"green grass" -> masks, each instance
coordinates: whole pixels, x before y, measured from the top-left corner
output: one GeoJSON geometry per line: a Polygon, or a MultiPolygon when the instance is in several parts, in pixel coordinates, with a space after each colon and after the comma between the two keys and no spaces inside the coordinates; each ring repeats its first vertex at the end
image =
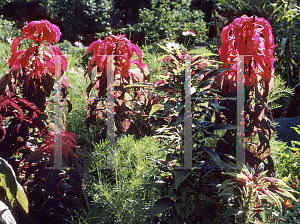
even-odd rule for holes
{"type": "Polygon", "coordinates": [[[7,65],[9,59],[11,54],[10,47],[11,46],[7,43],[1,43],[0,41],[0,72],[1,76],[2,76],[7,73],[9,69],[7,65]]]}
{"type": "Polygon", "coordinates": [[[91,197],[93,206],[87,213],[78,214],[78,217],[74,217],[78,223],[141,223],[147,219],[149,209],[159,197],[159,192],[157,189],[147,188],[147,184],[151,184],[157,173],[157,169],[150,158],[163,158],[164,156],[160,148],[158,141],[150,137],[145,137],[138,140],[131,136],[124,135],[117,140],[116,145],[116,153],[115,160],[116,168],[112,170],[101,170],[100,167],[106,166],[106,143],[96,144],[90,158],[85,165],[89,175],[88,189],[85,193],[91,197]]]}
{"type": "Polygon", "coordinates": [[[213,53],[206,47],[199,47],[201,48],[196,48],[189,50],[188,49],[188,54],[193,55],[200,55],[204,54],[213,53]]]}

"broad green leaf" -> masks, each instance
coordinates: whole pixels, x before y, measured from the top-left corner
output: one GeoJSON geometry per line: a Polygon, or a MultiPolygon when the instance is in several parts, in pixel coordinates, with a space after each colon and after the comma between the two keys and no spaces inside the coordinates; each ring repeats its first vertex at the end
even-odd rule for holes
{"type": "Polygon", "coordinates": [[[192,170],[186,169],[176,169],[174,170],[175,180],[175,189],[177,190],[180,185],[189,175],[191,171],[192,170]]]}
{"type": "Polygon", "coordinates": [[[219,113],[219,102],[218,104],[217,100],[210,100],[209,103],[211,103],[212,107],[216,110],[217,113],[219,113]]]}
{"type": "Polygon", "coordinates": [[[222,170],[223,167],[223,162],[220,158],[218,154],[210,148],[206,147],[203,147],[203,150],[209,154],[222,170]]]}
{"type": "Polygon", "coordinates": [[[227,217],[234,215],[236,215],[238,212],[239,211],[238,208],[237,208],[234,206],[230,205],[230,207],[228,207],[224,215],[223,214],[223,219],[225,219],[227,217]]]}
{"type": "Polygon", "coordinates": [[[0,184],[4,189],[6,191],[6,195],[12,207],[13,207],[14,200],[15,201],[18,188],[17,187],[17,182],[14,171],[13,170],[10,164],[5,161],[4,159],[0,158],[0,175],[1,181],[0,179],[0,184]]]}
{"type": "Polygon", "coordinates": [[[231,185],[235,183],[231,180],[233,179],[227,179],[229,180],[225,180],[221,185],[218,191],[219,192],[225,187],[228,185],[231,185]]]}
{"type": "Polygon", "coordinates": [[[162,110],[164,107],[164,105],[156,104],[154,105],[153,105],[149,114],[150,117],[153,113],[154,113],[159,110],[162,110]]]}
{"type": "Polygon", "coordinates": [[[28,200],[24,191],[21,185],[18,182],[18,189],[17,193],[16,198],[26,213],[30,212],[29,211],[29,207],[28,200]]]}
{"type": "Polygon", "coordinates": [[[184,120],[184,110],[180,110],[180,111],[175,122],[169,124],[172,125],[177,125],[183,122],[184,120]]]}
{"type": "Polygon", "coordinates": [[[164,110],[162,114],[162,116],[165,116],[170,110],[170,109],[174,108],[174,104],[167,102],[164,104],[164,110]]]}
{"type": "Polygon", "coordinates": [[[210,85],[212,81],[208,80],[204,80],[206,81],[201,81],[200,86],[199,84],[198,88],[202,89],[209,86],[210,85]]]}
{"type": "Polygon", "coordinates": [[[239,130],[243,130],[243,129],[237,126],[232,125],[228,124],[213,124],[215,125],[208,126],[206,127],[207,131],[211,132],[212,131],[220,130],[224,129],[231,130],[237,129],[239,130]]]}
{"type": "Polygon", "coordinates": [[[211,202],[209,203],[213,203],[215,202],[203,194],[200,193],[198,196],[198,198],[203,200],[204,201],[211,202]]]}
{"type": "Polygon", "coordinates": [[[234,195],[234,187],[229,187],[227,188],[220,193],[219,192],[219,196],[229,196],[234,195]]]}
{"type": "Polygon", "coordinates": [[[298,141],[291,141],[295,144],[300,145],[300,142],[298,141]]]}
{"type": "Polygon", "coordinates": [[[276,181],[277,186],[278,184],[280,188],[283,189],[291,190],[293,189],[289,187],[284,181],[279,179],[277,183],[276,181]]]}
{"type": "Polygon", "coordinates": [[[282,192],[278,190],[276,190],[276,193],[285,197],[289,198],[290,199],[294,199],[292,200],[298,201],[291,193],[285,190],[282,191],[284,192],[282,192]]]}
{"type": "Polygon", "coordinates": [[[163,212],[169,208],[175,206],[175,204],[173,200],[169,198],[162,198],[158,200],[154,203],[153,207],[149,210],[150,214],[150,219],[152,220],[154,217],[155,216],[163,212]]]}
{"type": "Polygon", "coordinates": [[[300,136],[300,129],[296,127],[290,127],[293,128],[300,136]]]}
{"type": "Polygon", "coordinates": [[[207,80],[216,76],[220,74],[225,71],[231,70],[232,69],[224,68],[221,68],[217,69],[207,74],[202,80],[203,81],[207,80]]]}
{"type": "Polygon", "coordinates": [[[223,6],[228,8],[232,8],[231,4],[230,4],[224,0],[218,0],[218,3],[223,6]]]}

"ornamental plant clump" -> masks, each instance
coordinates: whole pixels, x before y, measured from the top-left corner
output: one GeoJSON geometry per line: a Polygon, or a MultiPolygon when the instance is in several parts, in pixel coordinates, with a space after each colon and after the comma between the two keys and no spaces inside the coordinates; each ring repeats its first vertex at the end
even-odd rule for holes
{"type": "Polygon", "coordinates": [[[237,223],[253,223],[254,219],[255,218],[261,221],[264,221],[260,213],[262,212],[266,212],[267,208],[271,207],[274,212],[273,219],[281,219],[278,214],[282,214],[282,206],[287,208],[292,206],[289,202],[290,198],[297,201],[293,194],[294,193],[299,193],[290,187],[282,180],[270,177],[266,177],[267,170],[259,174],[255,174],[255,170],[249,170],[245,165],[240,173],[232,172],[223,173],[230,176],[234,178],[224,181],[219,189],[220,192],[223,188],[224,190],[220,193],[226,193],[230,192],[234,193],[234,189],[238,189],[241,196],[238,200],[238,212],[236,216],[237,223]],[[274,215],[277,214],[277,217],[274,215]]]}
{"type": "Polygon", "coordinates": [[[41,113],[37,107],[32,103],[24,99],[18,97],[14,95],[7,96],[5,93],[0,96],[0,132],[1,156],[6,159],[12,156],[17,150],[25,145],[29,137],[35,135],[35,127],[39,130],[38,136],[45,134],[47,130],[45,125],[39,117],[41,113]]]}
{"type": "MultiPolygon", "coordinates": [[[[236,220],[240,223],[252,223],[254,217],[260,221],[262,220],[258,213],[267,211],[267,207],[274,209],[277,207],[280,211],[275,214],[280,218],[278,214],[282,213],[282,209],[281,200],[285,207],[290,206],[289,199],[296,199],[292,194],[293,190],[289,187],[281,180],[272,177],[275,175],[274,164],[270,154],[271,147],[269,143],[275,132],[275,128],[272,122],[273,118],[270,110],[266,104],[266,99],[272,88],[274,83],[274,79],[273,75],[274,71],[274,58],[273,54],[275,46],[271,27],[267,20],[253,16],[249,17],[245,16],[235,19],[233,23],[223,29],[221,35],[222,46],[219,50],[221,61],[225,63],[222,67],[231,69],[230,71],[226,71],[215,79],[218,82],[213,85],[213,87],[222,91],[222,96],[227,97],[236,97],[237,84],[238,55],[244,57],[244,71],[240,71],[244,74],[245,96],[245,129],[246,161],[250,166],[254,167],[254,172],[250,173],[245,167],[239,172],[228,172],[225,174],[232,176],[234,181],[239,187],[238,205],[240,212],[237,213],[236,220]],[[259,140],[254,140],[257,135],[259,140]],[[267,163],[263,162],[267,158],[267,163]],[[271,177],[265,177],[266,174],[271,177]]],[[[231,123],[236,124],[236,108],[231,106],[237,102],[232,103],[228,101],[222,104],[227,106],[228,111],[222,110],[218,120],[225,123],[231,123]]],[[[232,132],[226,133],[224,139],[231,143],[236,141],[232,132]]],[[[227,146],[219,143],[216,149],[224,153],[227,146]]],[[[232,180],[226,180],[222,185],[228,185],[232,180]]],[[[223,191],[229,192],[236,188],[232,186],[232,189],[228,188],[223,191]]]]}
{"type": "Polygon", "coordinates": [[[229,165],[222,161],[207,140],[213,140],[213,138],[222,138],[215,133],[216,130],[225,129],[236,129],[236,126],[223,124],[215,124],[212,120],[212,116],[214,112],[219,110],[216,96],[211,88],[212,83],[215,76],[227,70],[226,68],[217,68],[218,62],[206,59],[204,56],[198,55],[193,57],[182,51],[177,48],[171,50],[167,47],[161,46],[167,53],[161,57],[163,64],[161,68],[163,82],[152,91],[165,98],[163,104],[154,105],[151,115],[156,119],[155,124],[162,128],[157,129],[155,137],[161,140],[161,142],[166,144],[164,148],[167,154],[165,159],[154,160],[161,171],[154,184],[161,191],[161,198],[155,202],[153,206],[149,211],[150,216],[147,222],[151,222],[190,223],[207,223],[223,223],[224,220],[228,223],[233,223],[234,219],[231,214],[223,217],[229,204],[229,196],[219,197],[218,192],[218,186],[220,186],[226,177],[221,172],[229,165]],[[190,58],[191,88],[192,134],[193,143],[191,164],[193,168],[196,167],[199,169],[193,169],[179,168],[187,165],[185,160],[187,155],[184,151],[184,136],[185,88],[184,88],[186,73],[189,68],[187,61],[188,56],[190,58]],[[203,98],[210,98],[210,100],[203,100],[203,98]]]}
{"type": "MultiPolygon", "coordinates": [[[[245,130],[246,147],[253,156],[252,160],[247,161],[252,166],[256,166],[267,158],[270,172],[274,176],[274,167],[272,159],[269,155],[271,148],[269,142],[275,133],[275,128],[272,122],[273,118],[271,112],[265,103],[266,99],[272,88],[274,83],[274,79],[273,75],[274,71],[274,58],[273,54],[275,46],[271,26],[267,20],[254,16],[248,17],[245,15],[234,20],[234,22],[223,29],[221,35],[221,40],[222,44],[219,50],[221,62],[225,63],[222,67],[231,69],[230,71],[226,71],[216,78],[213,87],[214,88],[222,91],[222,96],[227,97],[236,97],[237,83],[238,55],[244,57],[244,71],[245,97],[245,130]],[[253,137],[258,136],[258,140],[256,143],[253,137]]],[[[229,111],[222,110],[219,117],[219,122],[236,124],[236,110],[233,106],[234,102],[224,101],[220,104],[228,107],[229,111]]],[[[219,151],[224,151],[226,147],[231,147],[231,155],[235,152],[235,146],[224,145],[219,145],[219,151]]],[[[226,141],[236,141],[232,138],[233,132],[229,132],[225,138],[226,141]]]]}
{"type": "Polygon", "coordinates": [[[66,97],[67,90],[69,86],[68,80],[63,73],[67,70],[67,60],[59,48],[54,45],[53,42],[58,43],[61,33],[58,27],[46,20],[42,20],[40,21],[33,21],[23,27],[21,36],[14,39],[11,45],[11,56],[8,62],[8,65],[10,69],[6,75],[2,79],[2,84],[4,87],[1,93],[5,92],[4,91],[7,84],[9,87],[9,92],[14,93],[16,92],[16,87],[20,87],[20,92],[23,97],[29,101],[34,103],[43,112],[46,106],[46,97],[49,97],[51,92],[53,89],[55,74],[55,57],[59,55],[61,64],[62,78],[62,88],[63,96],[66,97]],[[18,47],[22,39],[27,39],[31,41],[27,49],[19,50],[18,47]]]}
{"type": "MultiPolygon", "coordinates": [[[[133,124],[132,119],[134,109],[136,105],[136,102],[141,94],[141,87],[134,87],[133,97],[130,95],[128,85],[133,83],[144,82],[146,79],[150,81],[149,70],[147,66],[142,61],[142,54],[140,49],[123,35],[114,36],[113,34],[103,40],[99,40],[92,43],[87,50],[86,54],[94,49],[94,53],[92,58],[88,64],[86,73],[85,74],[85,79],[86,81],[88,76],[91,81],[85,92],[85,97],[88,98],[92,88],[96,85],[97,92],[94,100],[88,100],[87,115],[87,119],[86,121],[88,132],[90,124],[96,124],[96,119],[97,117],[103,120],[105,115],[106,102],[100,99],[106,97],[107,87],[107,75],[108,69],[107,64],[109,60],[114,59],[112,72],[114,77],[115,95],[115,103],[114,108],[115,112],[116,126],[118,133],[130,133],[130,130],[137,130],[137,126],[145,125],[144,118],[139,124],[137,123],[133,124]],[[97,75],[92,79],[92,72],[95,67],[97,67],[97,75]],[[133,53],[137,53],[138,59],[132,61],[133,53]],[[134,64],[139,68],[135,69],[130,69],[132,64],[134,64]]],[[[142,98],[141,104],[144,104],[146,99],[142,98]]]]}
{"type": "MultiPolygon", "coordinates": [[[[63,164],[73,168],[66,171],[54,169],[47,169],[54,166],[54,159],[53,161],[55,135],[50,124],[48,131],[46,127],[47,122],[51,122],[50,115],[48,117],[50,121],[46,119],[48,114],[47,105],[50,102],[45,98],[50,96],[54,86],[56,60],[56,56],[59,56],[62,75],[61,79],[62,85],[62,94],[65,99],[69,85],[67,78],[64,73],[67,69],[68,62],[66,58],[60,50],[54,43],[58,43],[61,33],[58,27],[46,20],[33,21],[26,25],[22,30],[23,35],[14,39],[11,45],[11,56],[8,62],[9,70],[0,80],[0,142],[1,156],[8,158],[12,156],[15,152],[21,161],[9,161],[17,170],[16,175],[23,188],[28,198],[29,206],[29,216],[34,219],[37,223],[64,223],[72,218],[70,217],[75,214],[68,211],[76,203],[81,207],[83,206],[79,197],[85,187],[84,183],[85,173],[79,162],[76,153],[77,147],[74,133],[67,133],[64,129],[62,132],[62,144],[63,164]],[[30,43],[27,49],[18,49],[20,43],[23,39],[27,39],[30,43]],[[46,141],[42,142],[39,137],[44,137],[46,141]],[[22,98],[18,96],[20,94],[22,98]]],[[[64,123],[62,128],[67,128],[64,123]]]]}

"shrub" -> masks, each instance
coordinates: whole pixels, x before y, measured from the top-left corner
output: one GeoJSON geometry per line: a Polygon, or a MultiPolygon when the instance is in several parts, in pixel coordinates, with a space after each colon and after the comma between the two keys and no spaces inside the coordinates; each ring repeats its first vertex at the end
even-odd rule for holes
{"type": "Polygon", "coordinates": [[[145,44],[143,43],[151,44],[157,41],[165,39],[168,41],[176,41],[180,43],[184,43],[185,38],[182,34],[183,31],[193,31],[198,35],[191,38],[190,45],[198,45],[202,43],[206,40],[206,25],[204,21],[203,22],[204,15],[201,10],[190,10],[190,1],[186,1],[180,5],[179,1],[170,1],[160,0],[158,1],[151,1],[151,9],[140,9],[139,14],[139,19],[138,23],[133,26],[134,30],[132,33],[132,39],[138,39],[140,44],[145,44]]]}

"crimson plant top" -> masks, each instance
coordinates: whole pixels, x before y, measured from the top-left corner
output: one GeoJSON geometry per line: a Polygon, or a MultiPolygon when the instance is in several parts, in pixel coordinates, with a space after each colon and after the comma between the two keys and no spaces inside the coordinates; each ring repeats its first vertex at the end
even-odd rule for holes
{"type": "Polygon", "coordinates": [[[98,40],[92,43],[85,54],[93,50],[94,50],[93,56],[89,63],[87,70],[91,72],[96,65],[102,73],[105,69],[107,64],[107,55],[115,55],[115,65],[114,75],[120,74],[123,79],[131,76],[133,80],[138,81],[138,79],[134,73],[130,72],[130,68],[132,63],[136,64],[141,70],[146,66],[142,62],[142,54],[140,49],[123,35],[111,35],[103,40],[98,40]],[[138,55],[138,59],[132,61],[132,57],[134,52],[138,55]]]}
{"type": "Polygon", "coordinates": [[[61,55],[61,62],[62,70],[65,71],[67,70],[67,59],[63,54],[58,47],[52,45],[53,42],[57,43],[59,41],[61,34],[59,27],[53,24],[46,20],[42,20],[40,21],[33,21],[23,27],[22,31],[23,35],[19,37],[14,39],[11,46],[11,57],[8,63],[9,68],[16,71],[20,74],[20,68],[23,68],[25,72],[28,76],[28,78],[32,78],[36,75],[39,79],[43,74],[50,73],[55,74],[55,55],[61,55]],[[22,39],[29,39],[35,42],[30,44],[28,49],[18,51],[18,47],[22,39]],[[44,44],[43,45],[44,41],[49,42],[44,44]]]}
{"type": "Polygon", "coordinates": [[[43,43],[43,41],[48,41],[46,42],[52,43],[53,41],[57,44],[62,34],[60,31],[59,27],[51,23],[47,20],[41,20],[39,21],[33,21],[23,27],[22,31],[23,35],[22,34],[21,38],[25,38],[33,40],[35,42],[43,43]]]}
{"type": "Polygon", "coordinates": [[[268,21],[263,18],[253,16],[249,17],[243,15],[242,17],[234,19],[234,22],[223,29],[221,35],[221,40],[222,44],[219,50],[219,54],[222,62],[228,64],[228,67],[234,69],[226,74],[236,77],[237,63],[237,55],[252,55],[245,57],[245,75],[245,86],[258,86],[258,79],[257,75],[261,76],[264,81],[267,82],[271,81],[272,76],[274,58],[273,54],[275,46],[274,43],[274,39],[271,26],[268,21]]]}

